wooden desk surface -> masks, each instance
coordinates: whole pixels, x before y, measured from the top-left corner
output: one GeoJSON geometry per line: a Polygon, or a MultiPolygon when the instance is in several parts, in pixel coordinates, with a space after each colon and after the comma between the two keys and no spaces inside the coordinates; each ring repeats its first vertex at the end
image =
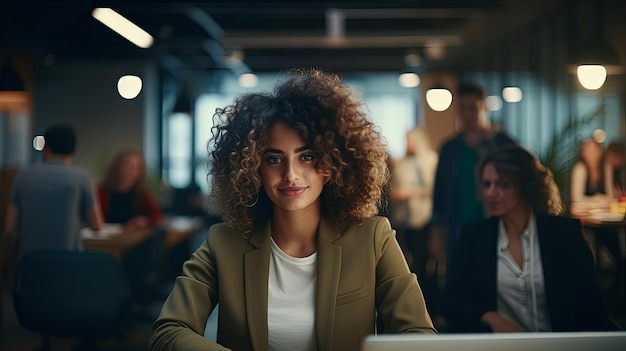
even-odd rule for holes
{"type": "MultiPolygon", "coordinates": [[[[88,250],[100,250],[109,252],[119,259],[123,256],[124,252],[140,244],[152,236],[156,229],[155,227],[149,227],[130,230],[120,226],[110,225],[106,225],[104,230],[99,234],[85,229],[82,236],[82,241],[83,249],[88,250]]],[[[201,217],[185,217],[175,216],[165,218],[162,224],[166,231],[165,245],[169,248],[173,247],[195,234],[205,224],[201,217]]]]}
{"type": "Polygon", "coordinates": [[[574,218],[580,219],[582,225],[586,227],[599,228],[626,228],[626,217],[624,217],[620,220],[604,220],[600,217],[592,215],[588,215],[586,216],[575,216],[574,218]]]}
{"type": "Polygon", "coordinates": [[[87,238],[84,234],[82,240],[83,249],[88,250],[97,250],[109,252],[119,259],[121,259],[124,252],[140,244],[150,237],[154,232],[155,228],[151,227],[144,227],[146,228],[135,229],[133,230],[123,229],[119,232],[114,234],[104,235],[98,238],[98,234],[88,236],[87,238]]]}

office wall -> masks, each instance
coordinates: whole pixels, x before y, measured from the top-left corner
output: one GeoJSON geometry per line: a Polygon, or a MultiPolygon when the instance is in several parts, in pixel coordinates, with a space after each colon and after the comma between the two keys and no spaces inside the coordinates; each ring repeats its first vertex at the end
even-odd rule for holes
{"type": "MultiPolygon", "coordinates": [[[[151,84],[148,65],[142,62],[130,61],[91,61],[89,62],[60,62],[49,65],[35,65],[35,72],[33,92],[33,135],[41,134],[49,124],[59,122],[69,122],[75,126],[78,134],[78,147],[74,162],[78,166],[88,169],[95,181],[100,178],[111,156],[120,148],[129,147],[144,151],[144,130],[146,110],[154,114],[154,109],[147,109],[147,94],[151,89],[145,87],[151,84]],[[126,100],[117,93],[117,80],[124,74],[134,74],[145,78],[143,90],[135,99],[126,100]]],[[[35,160],[42,157],[33,151],[35,160]]]]}

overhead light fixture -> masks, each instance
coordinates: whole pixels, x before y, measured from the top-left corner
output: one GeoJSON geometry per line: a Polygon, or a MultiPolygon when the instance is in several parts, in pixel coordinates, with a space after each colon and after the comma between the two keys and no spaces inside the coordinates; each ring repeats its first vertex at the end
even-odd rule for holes
{"type": "Polygon", "coordinates": [[[601,144],[605,142],[606,140],[606,132],[602,129],[596,129],[592,134],[592,139],[601,144]]]}
{"type": "Polygon", "coordinates": [[[413,88],[419,86],[420,82],[421,82],[420,78],[418,74],[413,72],[405,72],[401,74],[400,74],[398,79],[401,86],[407,88],[413,88]]]}
{"type": "Polygon", "coordinates": [[[251,88],[255,87],[258,83],[258,78],[256,74],[252,73],[244,73],[239,76],[238,81],[241,87],[247,88],[251,88]]]}
{"type": "Polygon", "coordinates": [[[184,114],[191,115],[193,110],[192,106],[192,102],[189,98],[187,93],[183,92],[179,96],[175,103],[174,107],[172,111],[173,114],[184,114]]]}
{"type": "Polygon", "coordinates": [[[118,92],[123,98],[128,99],[133,99],[138,96],[141,91],[142,87],[142,81],[140,77],[133,75],[125,75],[119,78],[117,85],[118,92]]]}
{"type": "Polygon", "coordinates": [[[502,100],[499,96],[493,95],[489,96],[486,96],[485,103],[489,111],[499,111],[502,107],[503,105],[502,100]]]}
{"type": "Polygon", "coordinates": [[[440,112],[444,111],[448,109],[452,102],[452,93],[446,88],[437,87],[429,89],[426,93],[426,100],[429,107],[435,111],[440,112]]]}
{"type": "Polygon", "coordinates": [[[7,92],[24,92],[26,91],[23,80],[17,72],[13,64],[11,57],[7,56],[4,63],[1,67],[0,72],[0,91],[7,92]]]}
{"type": "Polygon", "coordinates": [[[518,87],[513,86],[509,86],[502,89],[502,96],[505,101],[507,102],[514,103],[518,102],[522,100],[523,96],[522,90],[518,87]]]}
{"type": "Polygon", "coordinates": [[[151,35],[141,28],[112,9],[110,8],[95,8],[92,12],[93,17],[114,31],[140,48],[147,48],[151,46],[153,42],[153,38],[151,35]]]}
{"type": "Polygon", "coordinates": [[[592,90],[600,89],[603,85],[608,75],[624,73],[624,66],[616,52],[604,39],[603,30],[604,7],[603,1],[599,0],[595,2],[595,21],[591,38],[584,46],[577,50],[569,67],[570,72],[576,74],[579,82],[585,89],[592,90]]]}

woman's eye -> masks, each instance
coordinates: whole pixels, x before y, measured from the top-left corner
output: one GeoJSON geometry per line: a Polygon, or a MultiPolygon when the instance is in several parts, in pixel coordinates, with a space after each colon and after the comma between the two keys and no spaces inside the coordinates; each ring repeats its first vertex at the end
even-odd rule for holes
{"type": "Polygon", "coordinates": [[[312,154],[304,154],[301,156],[301,160],[304,161],[312,161],[314,159],[314,155],[312,154]]]}
{"type": "Polygon", "coordinates": [[[266,158],[266,161],[270,164],[278,164],[282,162],[282,159],[278,156],[270,156],[266,158]]]}

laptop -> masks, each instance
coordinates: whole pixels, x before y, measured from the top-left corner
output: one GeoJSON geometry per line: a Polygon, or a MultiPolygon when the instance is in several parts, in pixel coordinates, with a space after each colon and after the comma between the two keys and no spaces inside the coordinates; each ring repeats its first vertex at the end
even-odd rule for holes
{"type": "Polygon", "coordinates": [[[527,333],[470,334],[448,334],[434,335],[413,333],[409,334],[392,334],[370,335],[365,338],[362,347],[362,351],[495,351],[590,351],[626,351],[626,331],[609,332],[527,333]]]}

